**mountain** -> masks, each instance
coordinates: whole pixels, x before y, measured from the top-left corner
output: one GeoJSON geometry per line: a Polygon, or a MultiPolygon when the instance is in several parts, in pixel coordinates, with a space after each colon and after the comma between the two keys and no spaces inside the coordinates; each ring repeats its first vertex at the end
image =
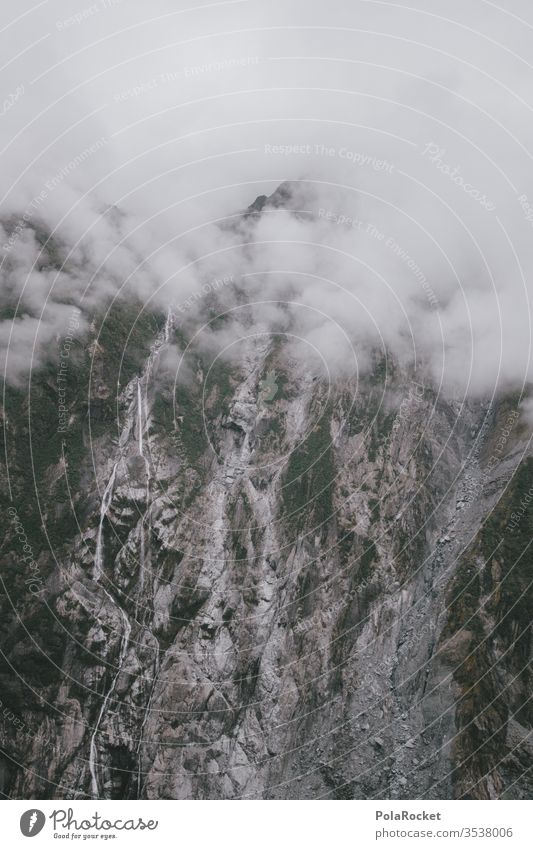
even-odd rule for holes
{"type": "MultiPolygon", "coordinates": [[[[6,388],[2,413],[4,428],[2,583],[2,794],[12,798],[298,798],[531,798],[531,604],[532,458],[515,394],[484,401],[446,398],[411,369],[375,353],[365,373],[328,379],[318,359],[298,356],[284,334],[244,333],[234,358],[217,358],[187,337],[177,315],[144,312],[138,305],[117,300],[68,351],[66,417],[58,419],[57,361],[33,374],[27,386],[6,388]]],[[[257,198],[245,218],[289,202],[286,185],[270,198],[257,198]]]]}

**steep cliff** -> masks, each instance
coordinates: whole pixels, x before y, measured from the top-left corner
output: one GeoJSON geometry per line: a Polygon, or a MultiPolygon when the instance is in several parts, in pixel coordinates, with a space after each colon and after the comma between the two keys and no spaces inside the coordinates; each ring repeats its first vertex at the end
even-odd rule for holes
{"type": "MultiPolygon", "coordinates": [[[[175,314],[135,316],[132,306],[118,303],[100,326],[72,347],[68,425],[58,432],[55,368],[32,376],[30,387],[8,390],[3,413],[5,438],[2,647],[3,794],[17,798],[522,798],[531,796],[531,634],[531,499],[527,498],[532,462],[514,396],[490,402],[445,400],[422,376],[376,354],[365,376],[327,380],[317,361],[296,358],[287,340],[273,332],[244,335],[236,358],[213,360],[201,347],[188,346],[184,373],[169,370],[168,359],[180,360],[186,344],[175,314]]],[[[265,199],[249,209],[259,216],[265,199]]]]}

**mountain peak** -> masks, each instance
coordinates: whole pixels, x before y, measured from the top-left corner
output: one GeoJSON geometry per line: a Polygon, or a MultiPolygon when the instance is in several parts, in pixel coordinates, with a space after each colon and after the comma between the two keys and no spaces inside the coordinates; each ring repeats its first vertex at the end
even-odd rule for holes
{"type": "Polygon", "coordinates": [[[251,205],[247,208],[246,213],[255,214],[262,212],[266,208],[285,208],[290,209],[294,207],[294,202],[297,194],[300,189],[300,184],[296,181],[283,181],[270,196],[264,195],[258,196],[251,205]]]}

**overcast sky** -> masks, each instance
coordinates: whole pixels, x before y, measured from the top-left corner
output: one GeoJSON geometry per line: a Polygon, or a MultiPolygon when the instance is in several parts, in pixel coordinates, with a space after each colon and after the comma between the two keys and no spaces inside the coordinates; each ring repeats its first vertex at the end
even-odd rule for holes
{"type": "MultiPolygon", "coordinates": [[[[0,118],[3,271],[2,303],[13,307],[20,300],[15,329],[8,320],[0,323],[0,342],[9,380],[24,378],[37,339],[35,365],[66,330],[72,297],[79,298],[87,317],[116,290],[159,305],[181,302],[208,280],[224,274],[245,275],[258,326],[279,324],[281,312],[259,300],[291,300],[292,329],[319,346],[333,369],[345,366],[347,337],[363,365],[368,351],[377,344],[407,362],[425,360],[435,380],[452,388],[460,384],[479,394],[531,381],[530,343],[533,216],[533,65],[530,61],[533,11],[525,0],[400,2],[260,0],[199,4],[100,0],[96,3],[46,1],[11,8],[0,32],[3,62],[3,102],[0,118]],[[294,205],[304,211],[298,221],[282,210],[266,214],[253,234],[257,249],[243,252],[237,238],[213,225],[287,180],[299,183],[294,205]],[[63,272],[37,269],[32,224],[46,227],[63,247],[63,272]]],[[[231,286],[223,295],[232,306],[231,286]]]]}

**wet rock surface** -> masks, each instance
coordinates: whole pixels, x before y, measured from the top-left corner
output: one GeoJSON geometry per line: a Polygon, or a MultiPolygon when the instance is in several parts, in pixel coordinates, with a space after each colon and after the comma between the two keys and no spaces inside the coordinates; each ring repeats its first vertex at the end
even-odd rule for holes
{"type": "MultiPolygon", "coordinates": [[[[296,356],[293,341],[252,327],[233,359],[215,359],[190,344],[175,315],[147,315],[123,303],[71,357],[77,384],[64,434],[56,432],[50,374],[40,374],[26,393],[9,390],[3,415],[7,468],[2,479],[7,529],[1,548],[3,584],[2,617],[0,792],[14,798],[266,798],[527,798],[531,796],[531,533],[533,529],[529,436],[514,396],[467,402],[437,395],[430,381],[375,353],[364,374],[331,380],[311,355],[296,356]],[[175,369],[187,349],[185,369],[175,369]]],[[[242,218],[257,218],[263,209],[288,203],[283,185],[271,198],[259,198],[242,218]]]]}
{"type": "MultiPolygon", "coordinates": [[[[239,367],[233,365],[206,397],[202,371],[172,398],[156,379],[159,355],[152,355],[123,391],[118,435],[100,437],[92,448],[100,496],[91,491],[77,498],[82,522],[70,541],[38,556],[46,579],[41,594],[20,599],[16,617],[9,618],[6,671],[12,711],[24,728],[5,727],[4,792],[14,797],[108,798],[482,798],[526,796],[530,790],[523,765],[530,756],[529,634],[526,604],[529,564],[513,569],[513,553],[501,530],[530,472],[518,426],[497,463],[487,461],[487,448],[498,426],[498,410],[480,402],[459,411],[426,388],[412,392],[412,376],[396,372],[393,386],[385,386],[378,368],[355,387],[349,380],[330,386],[303,370],[288,369],[281,348],[251,342],[239,367]],[[284,392],[261,389],[269,370],[284,392]],[[209,411],[208,427],[199,428],[201,404],[209,411]]],[[[167,325],[158,351],[173,341],[173,329],[167,325]]],[[[8,539],[3,556],[15,556],[8,539]]],[[[517,533],[528,532],[528,515],[517,533]]]]}

